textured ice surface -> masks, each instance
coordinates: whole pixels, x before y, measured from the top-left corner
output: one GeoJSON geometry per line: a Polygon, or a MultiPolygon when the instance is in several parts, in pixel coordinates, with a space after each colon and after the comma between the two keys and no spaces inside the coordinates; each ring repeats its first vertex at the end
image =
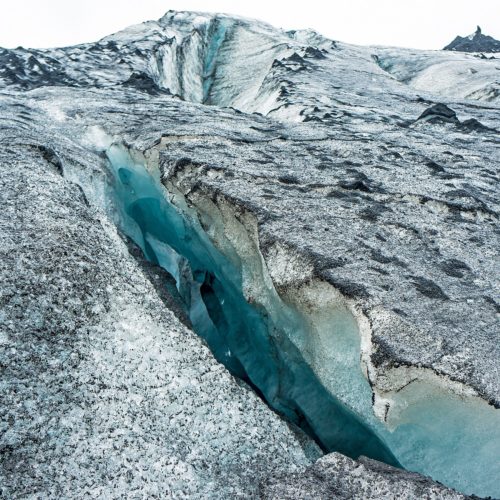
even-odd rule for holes
{"type": "Polygon", "coordinates": [[[339,454],[333,453],[320,459],[312,466],[307,469],[305,473],[275,476],[264,481],[260,489],[260,496],[265,499],[286,500],[312,499],[319,500],[328,500],[334,498],[360,498],[368,500],[377,500],[384,498],[419,499],[423,498],[431,500],[456,500],[468,498],[456,492],[444,488],[441,484],[433,482],[421,476],[404,471],[364,458],[357,463],[339,454]]]}
{"type": "Polygon", "coordinates": [[[476,54],[453,53],[438,51],[419,51],[407,49],[389,48],[378,48],[373,51],[377,57],[377,61],[381,68],[401,81],[411,86],[417,90],[430,92],[450,98],[465,98],[496,102],[500,95],[500,79],[498,75],[500,60],[483,58],[476,54]]]}
{"type": "MultiPolygon", "coordinates": [[[[194,333],[179,322],[164,304],[104,215],[89,207],[79,187],[63,178],[30,144],[26,134],[18,145],[2,133],[0,159],[2,201],[0,253],[1,297],[0,334],[1,391],[0,420],[0,497],[5,498],[121,498],[125,497],[228,498],[256,496],[259,480],[278,471],[299,471],[320,454],[290,429],[253,392],[235,381],[194,333]]],[[[97,155],[83,154],[73,142],[71,158],[88,173],[100,163],[97,155]]]]}
{"type": "MultiPolygon", "coordinates": [[[[2,168],[16,177],[7,184],[15,194],[6,198],[4,264],[8,270],[2,295],[2,326],[22,337],[13,357],[11,333],[0,336],[10,372],[2,380],[16,387],[3,407],[8,487],[25,492],[38,487],[59,495],[70,487],[107,487],[105,467],[87,444],[88,435],[58,429],[62,400],[74,414],[91,407],[86,398],[109,385],[92,364],[81,376],[66,354],[88,352],[71,344],[88,334],[91,356],[118,357],[110,365],[121,382],[132,376],[121,361],[124,333],[112,344],[107,339],[122,316],[133,325],[140,323],[131,312],[139,311],[147,332],[160,331],[168,339],[178,320],[161,319],[165,307],[140,269],[130,257],[99,210],[110,200],[102,151],[114,142],[127,144],[134,157],[169,188],[172,201],[200,224],[214,245],[235,267],[245,299],[255,308],[273,306],[275,296],[307,319],[309,336],[289,335],[317,378],[345,404],[382,429],[404,463],[465,491],[498,496],[496,484],[499,391],[498,292],[498,98],[496,60],[447,53],[359,47],[336,43],[310,32],[285,33],[258,22],[209,15],[168,13],[162,20],[142,24],[93,44],[51,50],[2,50],[0,56],[2,168]],[[441,101],[456,113],[458,121],[418,120],[423,112],[441,101]],[[110,315],[99,335],[91,333],[115,295],[123,289],[127,306],[110,315]],[[430,77],[417,92],[410,81],[429,70],[443,85],[438,98],[430,77]],[[153,324],[141,306],[152,303],[160,318],[153,324]],[[192,104],[166,92],[175,83],[182,98],[213,105],[192,104]],[[18,383],[18,372],[33,357],[33,366],[18,383]],[[48,375],[39,375],[45,359],[51,360],[48,375]],[[101,223],[113,243],[99,238],[101,223]],[[331,336],[323,330],[331,315],[333,325],[331,336]],[[24,272],[36,284],[24,289],[24,272]],[[85,395],[83,405],[73,396],[77,389],[85,395]],[[44,388],[33,401],[32,386],[44,388]],[[342,335],[359,331],[360,341],[342,335]],[[224,20],[224,36],[214,28],[224,20]],[[110,290],[115,272],[122,276],[110,290]],[[73,464],[90,462],[90,470],[73,464]],[[39,436],[49,436],[40,449],[39,436]],[[16,439],[26,430],[30,438],[16,439]],[[343,345],[343,357],[334,347],[343,345]]],[[[148,473],[127,472],[138,491],[167,488],[182,492],[187,477],[193,478],[187,491],[199,493],[205,483],[223,496],[252,492],[260,477],[308,464],[282,422],[272,431],[268,409],[235,389],[240,404],[258,404],[258,415],[243,406],[238,415],[241,425],[224,423],[232,438],[210,427],[224,445],[211,454],[204,433],[183,434],[182,418],[191,414],[192,400],[221,399],[221,412],[204,419],[205,425],[232,411],[234,381],[215,385],[200,383],[201,395],[180,381],[179,418],[174,426],[145,410],[137,418],[177,465],[155,472],[156,454],[136,452],[125,466],[126,452],[112,459],[129,472],[143,460],[148,473]],[[177,439],[184,449],[200,450],[200,462],[168,446],[177,439]],[[235,465],[238,454],[249,445],[251,458],[241,470],[235,465]],[[260,439],[248,441],[247,427],[257,420],[260,439]],[[286,443],[279,453],[273,448],[277,442],[286,443]]],[[[177,252],[170,252],[157,237],[147,241],[168,267],[179,263],[176,280],[193,292],[193,307],[204,306],[191,288],[195,278],[177,252]]],[[[198,357],[199,342],[185,328],[168,343],[172,360],[186,345],[188,364],[198,357]]],[[[113,440],[99,421],[101,413],[88,411],[87,429],[97,429],[95,441],[112,450],[113,440]]],[[[101,403],[112,411],[121,400],[120,413],[127,419],[134,380],[120,396],[101,403]]],[[[140,449],[136,428],[126,427],[124,440],[140,449]]],[[[203,277],[198,293],[211,303],[213,296],[203,277]]],[[[123,476],[112,468],[111,487],[123,476]]],[[[199,364],[214,363],[206,350],[199,364]]],[[[158,377],[159,364],[155,364],[150,378],[158,377]]]]}
{"type": "MultiPolygon", "coordinates": [[[[355,458],[366,455],[391,463],[397,463],[385,450],[384,441],[399,462],[410,470],[421,472],[469,492],[472,483],[479,483],[484,492],[496,491],[496,478],[500,472],[496,458],[500,444],[498,412],[476,398],[461,398],[449,395],[430,384],[414,383],[411,388],[401,389],[393,400],[391,412],[386,429],[372,413],[370,387],[359,366],[360,336],[356,320],[341,299],[335,296],[328,285],[310,285],[289,295],[297,302],[293,310],[272,291],[261,288],[253,293],[253,300],[263,311],[250,309],[240,290],[244,285],[238,278],[242,273],[214,249],[207,238],[163,199],[165,194],[146,171],[132,160],[123,148],[112,146],[107,152],[117,179],[117,203],[125,208],[122,217],[124,230],[139,243],[151,260],[158,261],[175,276],[186,304],[191,304],[190,316],[196,331],[205,338],[217,358],[239,377],[250,381],[271,405],[293,422],[311,429],[325,449],[340,451],[355,458]],[[343,411],[337,399],[353,410],[382,441],[374,440],[359,424],[357,418],[343,411]],[[179,277],[183,266],[178,255],[186,256],[191,266],[183,269],[189,274],[184,284],[179,277]],[[162,241],[176,250],[175,258],[162,241]],[[335,398],[328,398],[325,387],[335,398]],[[314,372],[303,365],[306,360],[314,372]],[[311,312],[298,314],[298,310],[311,312]]],[[[244,255],[244,235],[240,234],[234,250],[242,259],[248,272],[257,274],[257,283],[266,282],[255,255],[244,255]]]]}
{"type": "MultiPolygon", "coordinates": [[[[248,303],[242,291],[241,271],[217,250],[196,223],[184,217],[167,201],[159,183],[141,165],[135,164],[123,146],[113,145],[106,151],[115,179],[114,199],[117,225],[140,246],[151,261],[159,263],[176,278],[179,291],[188,309],[194,328],[207,342],[215,356],[235,375],[256,387],[270,405],[294,423],[312,431],[323,447],[329,450],[337,450],[355,458],[364,455],[393,464],[398,464],[374,430],[370,430],[355,413],[331,392],[325,389],[301,355],[303,341],[310,341],[305,321],[297,312],[283,304],[273,290],[262,290],[268,297],[255,297],[255,307],[248,303]]],[[[343,387],[350,380],[336,380],[343,387]]],[[[370,399],[366,381],[365,401],[370,399]]],[[[340,321],[337,328],[342,329],[340,321]]]]}

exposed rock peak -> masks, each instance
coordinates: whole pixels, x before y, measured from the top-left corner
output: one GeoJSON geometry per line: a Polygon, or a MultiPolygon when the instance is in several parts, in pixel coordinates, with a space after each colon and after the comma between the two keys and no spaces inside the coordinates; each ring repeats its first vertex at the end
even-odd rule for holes
{"type": "Polygon", "coordinates": [[[467,52],[500,52],[500,41],[497,40],[490,36],[482,34],[481,27],[478,25],[474,33],[465,37],[458,36],[442,50],[445,50],[467,52]]]}

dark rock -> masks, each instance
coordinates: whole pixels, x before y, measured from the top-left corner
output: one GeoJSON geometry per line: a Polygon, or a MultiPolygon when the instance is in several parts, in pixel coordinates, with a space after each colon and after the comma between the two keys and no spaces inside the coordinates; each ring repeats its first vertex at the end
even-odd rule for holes
{"type": "Polygon", "coordinates": [[[368,183],[362,180],[354,180],[350,181],[342,181],[338,183],[338,186],[344,189],[349,190],[355,190],[363,192],[368,193],[372,192],[372,188],[368,185],[368,183]]]}
{"type": "Polygon", "coordinates": [[[462,278],[465,272],[470,271],[470,268],[464,263],[456,259],[449,259],[442,264],[442,269],[450,276],[458,278],[462,278]]]}
{"type": "Polygon", "coordinates": [[[478,25],[475,33],[466,37],[457,36],[451,43],[446,46],[443,50],[467,52],[500,52],[500,41],[493,38],[493,37],[482,34],[481,29],[478,25]]]}
{"type": "Polygon", "coordinates": [[[429,298],[434,299],[447,300],[448,297],[442,290],[438,285],[431,280],[421,277],[413,276],[413,283],[415,287],[421,293],[429,298]]]}
{"type": "Polygon", "coordinates": [[[317,59],[322,60],[320,59],[325,59],[326,57],[323,52],[315,47],[307,47],[304,54],[305,57],[317,59]]]}
{"type": "Polygon", "coordinates": [[[299,178],[297,176],[289,174],[285,174],[278,177],[278,180],[283,183],[286,184],[299,184],[300,182],[299,178]]]}
{"type": "Polygon", "coordinates": [[[486,126],[479,122],[477,119],[471,118],[460,122],[459,127],[465,129],[469,131],[480,132],[496,132],[498,131],[494,129],[486,126]]]}
{"type": "Polygon", "coordinates": [[[433,172],[440,173],[444,173],[445,171],[445,169],[440,165],[434,161],[430,160],[426,162],[426,164],[433,172]]]}
{"type": "Polygon", "coordinates": [[[167,95],[170,94],[170,91],[166,89],[160,89],[152,78],[148,75],[142,72],[133,72],[127,80],[121,84],[126,87],[131,87],[143,92],[145,92],[151,95],[159,95],[163,94],[167,95]]]}
{"type": "Polygon", "coordinates": [[[356,462],[337,453],[332,453],[321,458],[303,473],[297,473],[275,476],[266,480],[261,483],[259,497],[268,500],[328,500],[335,499],[344,500],[356,498],[371,500],[403,498],[413,499],[422,498],[439,498],[443,500],[459,500],[467,498],[459,493],[445,488],[439,483],[417,474],[388,466],[382,463],[362,457],[356,462]]]}
{"type": "Polygon", "coordinates": [[[450,108],[442,103],[438,103],[428,108],[418,117],[417,121],[425,121],[433,123],[445,122],[452,123],[458,123],[458,119],[455,112],[450,108]]]}

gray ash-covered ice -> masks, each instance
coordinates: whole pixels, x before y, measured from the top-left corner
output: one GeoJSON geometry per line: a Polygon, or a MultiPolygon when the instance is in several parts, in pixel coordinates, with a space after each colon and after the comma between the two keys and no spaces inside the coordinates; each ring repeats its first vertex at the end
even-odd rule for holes
{"type": "MultiPolygon", "coordinates": [[[[286,414],[303,399],[297,389],[288,402],[268,384],[283,381],[285,370],[259,388],[256,365],[259,343],[225,349],[237,336],[223,324],[213,292],[237,304],[236,310],[257,311],[282,359],[293,359],[308,367],[319,386],[358,418],[404,466],[466,493],[498,496],[499,396],[498,200],[499,118],[497,62],[467,54],[358,47],[328,40],[313,31],[283,32],[258,22],[217,15],[169,12],[162,19],[135,26],[95,43],[56,49],[1,49],[0,58],[2,204],[1,219],[3,285],[1,307],[2,419],[2,493],[7,495],[76,496],[164,495],[201,497],[278,496],[310,487],[320,495],[337,490],[340,497],[364,496],[459,497],[422,477],[332,455],[312,466],[320,452],[313,441],[271,411],[247,386],[234,380],[189,328],[193,325],[228,369],[250,383],[275,409],[318,438],[314,405],[286,414]],[[165,238],[163,212],[144,207],[171,206],[173,237],[165,238]],[[116,174],[133,198],[112,194],[116,174]],[[182,237],[189,243],[181,255],[168,246],[182,237]],[[213,285],[214,275],[229,277],[218,292],[213,285]],[[120,230],[142,247],[139,252],[120,230]]],[[[240,321],[234,308],[226,305],[225,313],[240,321]]],[[[355,457],[366,451],[341,449],[355,457]]]]}
{"type": "MultiPolygon", "coordinates": [[[[272,473],[299,470],[320,454],[312,443],[307,444],[247,388],[238,384],[212,356],[207,347],[167,309],[144,271],[136,263],[113,225],[90,205],[79,187],[61,176],[37,145],[51,143],[52,138],[25,118],[15,126],[26,132],[13,136],[13,115],[2,119],[1,154],[2,203],[1,249],[2,305],[0,345],[1,377],[0,497],[5,498],[76,498],[165,497],[230,498],[255,495],[259,481],[272,473]]],[[[64,139],[57,147],[65,147],[64,168],[82,168],[91,176],[102,176],[97,157],[64,139]]]]}
{"type": "Polygon", "coordinates": [[[356,462],[335,452],[320,459],[303,473],[275,476],[264,481],[260,489],[261,498],[268,500],[297,500],[302,499],[329,500],[333,498],[362,498],[366,500],[378,500],[382,498],[392,499],[401,498],[406,499],[461,500],[467,497],[457,492],[452,491],[439,484],[417,474],[406,472],[369,459],[363,458],[356,462]]]}

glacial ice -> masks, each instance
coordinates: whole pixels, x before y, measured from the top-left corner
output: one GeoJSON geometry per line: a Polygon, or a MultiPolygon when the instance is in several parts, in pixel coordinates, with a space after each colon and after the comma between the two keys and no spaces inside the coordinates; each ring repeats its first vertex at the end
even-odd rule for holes
{"type": "Polygon", "coordinates": [[[216,68],[216,57],[225,37],[227,28],[227,20],[223,19],[215,19],[209,28],[208,41],[208,46],[206,50],[206,54],[204,59],[203,78],[203,103],[208,99],[209,92],[214,80],[214,76],[216,68]]]}
{"type": "MultiPolygon", "coordinates": [[[[39,51],[20,49],[2,51],[7,71],[0,79],[3,106],[22,108],[33,121],[31,143],[53,145],[62,162],[64,179],[80,184],[91,207],[112,205],[116,223],[141,246],[148,258],[171,272],[196,331],[231,372],[247,382],[274,408],[313,435],[327,449],[340,450],[352,456],[365,453],[427,475],[467,493],[500,497],[500,412],[486,402],[498,401],[493,298],[495,245],[493,224],[495,157],[494,143],[496,84],[495,60],[478,55],[377,47],[358,47],[328,40],[312,32],[282,32],[261,23],[203,14],[168,13],[160,20],[137,25],[94,44],[39,51]],[[162,140],[145,154],[154,164],[162,147],[165,161],[191,156],[204,170],[188,167],[170,180],[169,193],[145,169],[98,129],[97,122],[141,152],[162,136],[162,140]],[[472,116],[489,126],[485,136],[476,130],[442,126],[416,119],[439,93],[462,120],[472,116]],[[88,149],[108,152],[116,182],[111,193],[95,157],[87,157],[88,149]],[[301,275],[281,284],[276,279],[276,263],[269,260],[269,247],[283,245],[283,271],[301,275]],[[135,75],[196,105],[167,97],[147,96],[135,75]],[[446,291],[449,301],[424,295],[414,282],[421,279],[446,291]],[[237,208],[248,203],[277,217],[259,217],[259,236],[251,213],[237,208]],[[351,284],[368,293],[348,300],[323,278],[348,293],[351,284]],[[83,151],[74,151],[71,138],[79,137],[84,124],[89,125],[83,151]],[[252,116],[197,104],[231,107],[270,116],[252,116]],[[283,168],[300,182],[295,186],[283,185],[283,168]],[[304,273],[299,263],[285,260],[300,254],[310,269],[304,273]],[[462,102],[463,97],[491,101],[491,105],[462,102]],[[329,260],[316,269],[316,258],[329,260]],[[317,122],[298,127],[290,122],[317,122]],[[183,189],[191,205],[183,205],[183,189]]],[[[146,329],[137,330],[134,314],[126,316],[124,326],[140,337],[146,329]]],[[[118,238],[107,217],[97,213],[112,240],[118,238]]],[[[40,315],[32,313],[33,325],[40,325],[40,315]]],[[[7,111],[8,130],[16,122],[7,111]]]]}
{"type": "Polygon", "coordinates": [[[196,28],[185,37],[174,34],[167,42],[158,47],[149,60],[149,69],[160,87],[167,89],[172,93],[192,102],[204,103],[208,98],[215,75],[217,55],[225,37],[229,20],[224,18],[208,21],[202,17],[196,28]]]}
{"type": "Polygon", "coordinates": [[[148,259],[166,269],[174,278],[196,332],[205,339],[214,354],[232,373],[248,383],[277,411],[315,437],[325,450],[341,452],[355,458],[363,455],[425,474],[462,491],[490,495],[496,492],[495,478],[500,474],[497,457],[500,445],[498,412],[477,398],[455,396],[430,383],[411,384],[392,396],[388,421],[384,424],[375,417],[371,404],[371,390],[359,364],[359,333],[355,318],[344,308],[333,309],[330,302],[321,303],[315,290],[306,291],[316,302],[313,315],[302,314],[292,298],[282,300],[274,290],[262,287],[258,300],[250,305],[243,292],[242,270],[237,258],[229,259],[216,248],[197,220],[179,212],[167,199],[167,191],[142,165],[135,162],[124,147],[114,144],[106,151],[114,177],[113,190],[114,218],[118,226],[142,248],[148,259]]]}
{"type": "Polygon", "coordinates": [[[167,201],[161,187],[143,167],[134,163],[127,151],[122,147],[114,145],[106,151],[115,177],[114,190],[115,214],[118,226],[141,247],[149,260],[162,266],[176,279],[179,292],[187,308],[195,330],[206,340],[216,358],[234,374],[252,385],[275,410],[314,435],[326,450],[336,450],[355,458],[364,455],[395,465],[400,465],[379,436],[363,423],[355,413],[324,388],[290,339],[305,327],[303,320],[293,309],[280,304],[270,305],[268,310],[249,305],[242,292],[241,272],[215,248],[199,225],[183,216],[167,201]]]}

